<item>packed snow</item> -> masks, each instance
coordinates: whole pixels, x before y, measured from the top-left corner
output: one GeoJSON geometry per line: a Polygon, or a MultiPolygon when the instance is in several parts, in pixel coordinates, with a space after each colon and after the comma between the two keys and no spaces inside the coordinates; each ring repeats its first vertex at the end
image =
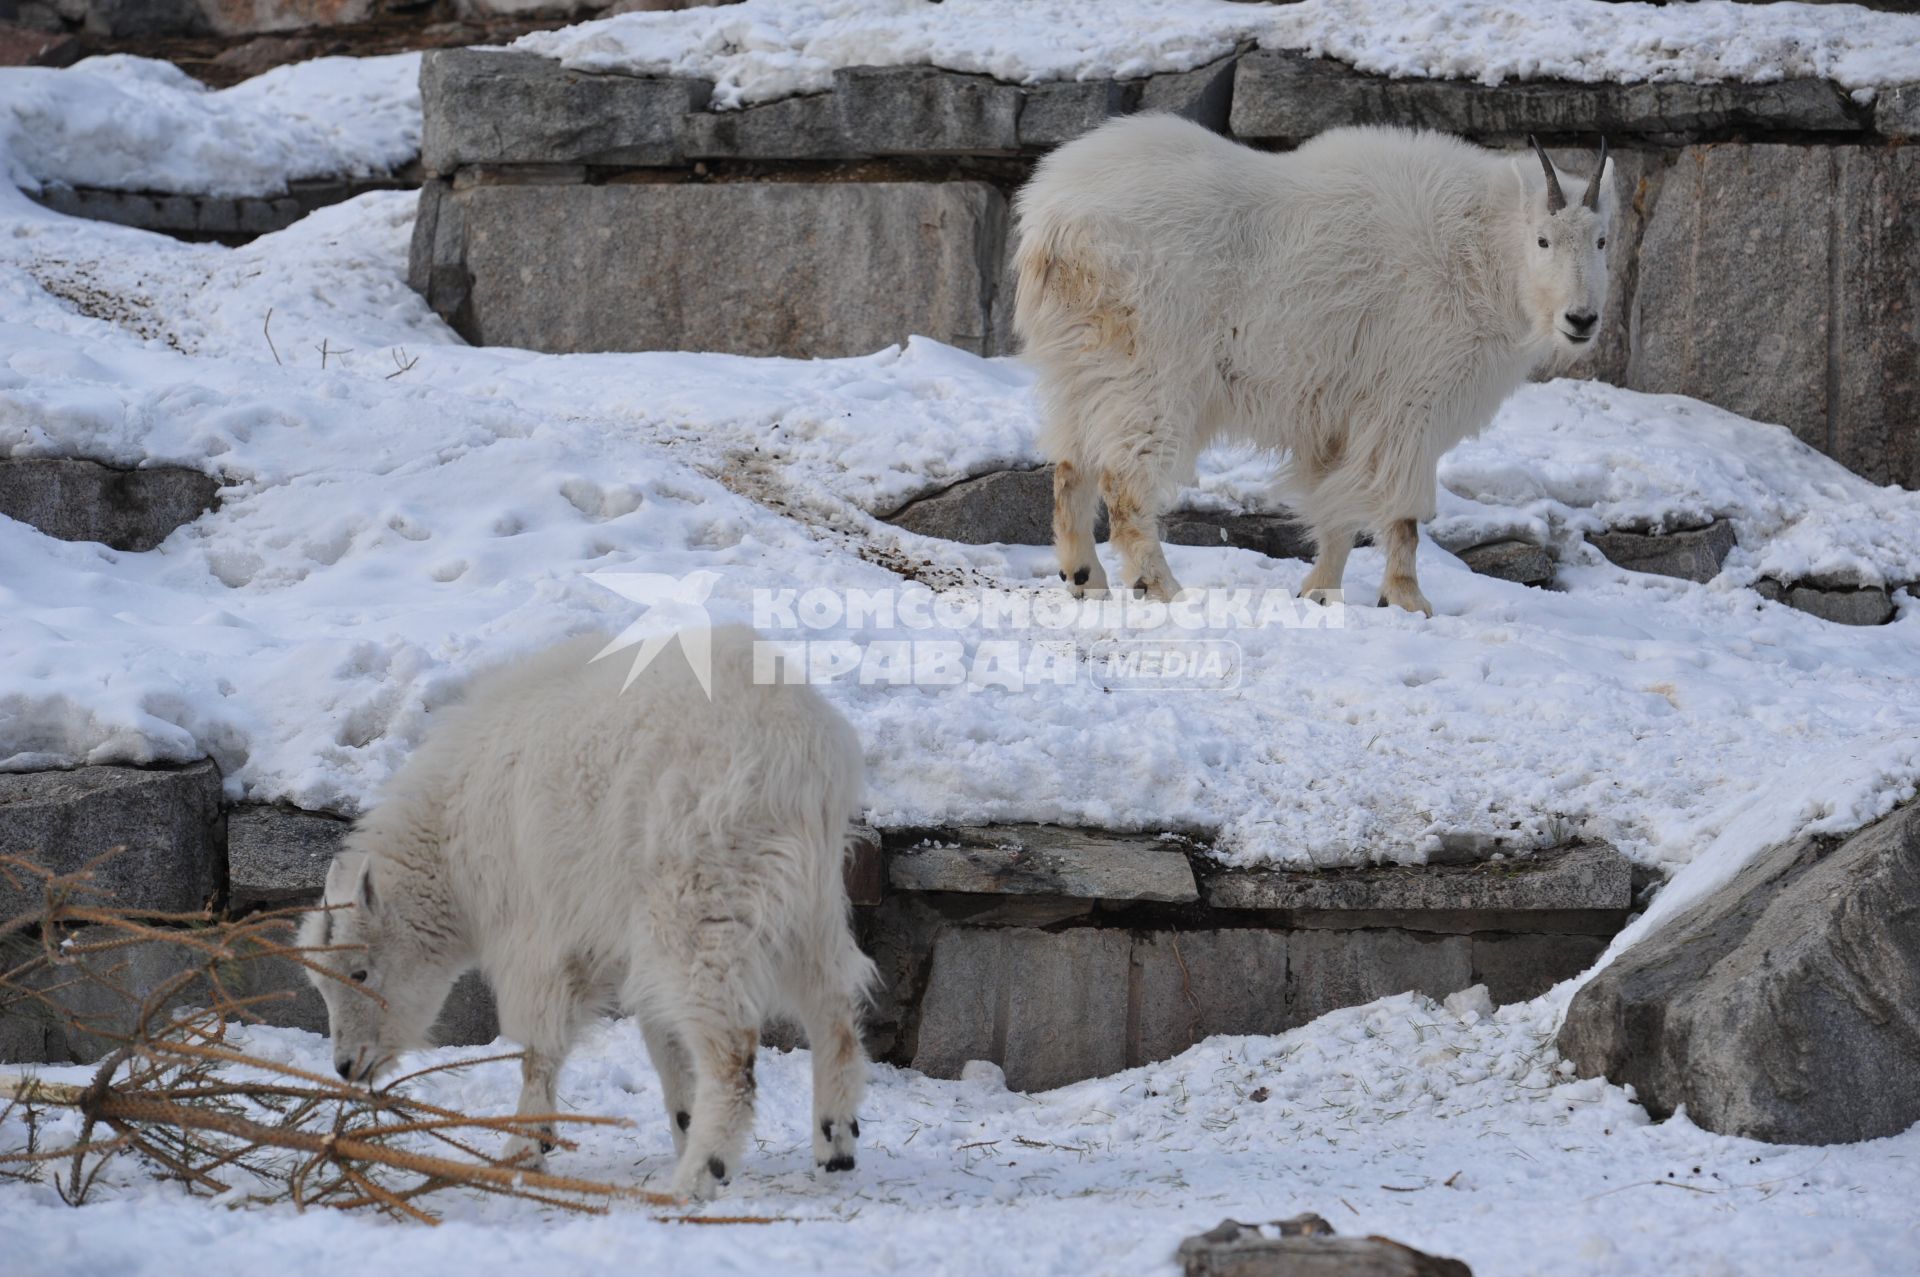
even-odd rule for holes
{"type": "MultiPolygon", "coordinates": [[[[358,811],[475,669],[574,632],[621,629],[643,611],[593,573],[719,574],[709,605],[715,618],[756,622],[756,591],[892,590],[964,601],[991,587],[1058,602],[1050,548],[960,545],[906,534],[875,517],[970,474],[1038,462],[1029,373],[922,339],[856,359],[801,361],[677,353],[556,356],[462,346],[403,282],[414,196],[368,195],[237,250],[59,218],[14,197],[0,224],[0,456],[85,456],[126,465],[182,464],[223,478],[221,505],[144,555],[55,540],[1,521],[0,767],[216,758],[233,796],[358,811]]],[[[1920,494],[1872,487],[1788,435],[1691,401],[1561,380],[1516,395],[1488,434],[1448,458],[1440,528],[1452,544],[1519,531],[1561,546],[1563,592],[1534,590],[1475,575],[1432,543],[1421,554],[1434,620],[1357,605],[1312,628],[1219,626],[1191,635],[1239,644],[1240,687],[1170,696],[1110,692],[1080,669],[1069,686],[889,686],[846,674],[826,687],[868,745],[871,818],[884,826],[1008,820],[1201,833],[1233,864],[1420,861],[1448,835],[1485,835],[1516,851],[1591,836],[1662,869],[1687,863],[1738,817],[1753,847],[1810,828],[1855,828],[1911,794],[1920,771],[1920,657],[1910,596],[1891,626],[1849,629],[1762,600],[1746,582],[1811,570],[1900,585],[1920,578],[1920,494]],[[1728,517],[1743,541],[1722,577],[1706,586],[1627,572],[1602,561],[1577,535],[1599,525],[1685,526],[1728,517]]],[[[843,616],[781,638],[951,642],[975,676],[994,643],[1038,644],[1061,635],[959,615],[915,631],[880,631],[843,616]]],[[[1182,582],[1207,589],[1292,590],[1307,567],[1228,548],[1172,548],[1182,582]]],[[[1262,501],[1272,463],[1226,453],[1209,459],[1195,501],[1262,501]]],[[[1348,575],[1352,598],[1372,602],[1382,560],[1362,548],[1348,575]]],[[[1098,623],[1068,632],[1076,662],[1121,631],[1098,623]]]]}
{"type": "MultiPolygon", "coordinates": [[[[1784,1274],[1873,1277],[1909,1270],[1920,1239],[1920,1132],[1830,1149],[1769,1145],[1706,1133],[1681,1116],[1654,1125],[1621,1088],[1568,1076],[1553,1047],[1551,1000],[1492,1010],[1469,990],[1441,1006],[1412,993],[1333,1013],[1281,1036],[1212,1038],[1173,1060],[1031,1096],[1007,1091],[993,1065],[974,1064],[961,1082],[875,1065],[853,1173],[812,1175],[807,1054],[761,1051],[758,1135],[729,1192],[701,1213],[779,1221],[700,1227],[660,1221],[661,1209],[626,1205],[593,1220],[481,1196],[435,1198],[449,1220],[436,1229],[323,1211],[215,1208],[123,1161],[78,1214],[47,1185],[0,1185],[0,1223],[9,1274],[175,1274],[207,1267],[314,1277],[347,1272],[585,1274],[808,1271],[839,1273],[1172,1274],[1177,1243],[1228,1218],[1260,1222],[1315,1211],[1346,1236],[1378,1234],[1468,1263],[1477,1277],[1784,1274]]],[[[672,1173],[672,1148],[656,1080],[631,1020],[595,1026],[559,1078],[562,1109],[631,1119],[632,1129],[579,1127],[580,1150],[552,1156],[550,1170],[661,1190],[672,1173]]],[[[408,1084],[416,1097],[478,1114],[512,1111],[519,1069],[501,1061],[408,1084]]],[[[252,1051],[318,1072],[331,1062],[325,1039],[296,1030],[248,1029],[242,1039],[252,1051]]],[[[0,1123],[0,1147],[18,1147],[24,1135],[17,1118],[0,1123]]],[[[78,1135],[78,1122],[52,1120],[46,1145],[78,1135]]],[[[492,1053],[479,1048],[409,1058],[413,1064],[492,1053]]],[[[46,1070],[56,1080],[87,1081],[88,1068],[46,1070]]]]}
{"type": "Polygon", "coordinates": [[[418,157],[421,127],[417,52],[369,58],[327,57],[275,68],[232,87],[214,91],[168,62],[120,54],[87,58],[66,69],[0,68],[0,155],[10,184],[34,192],[49,184],[117,190],[233,196],[268,196],[284,193],[290,180],[383,176],[418,157]]]}
{"type": "Polygon", "coordinates": [[[1667,6],[1594,0],[1307,0],[1281,6],[1220,0],[944,0],[748,0],[738,5],[661,13],[632,13],[523,37],[514,45],[582,70],[689,76],[714,81],[714,105],[727,108],[828,89],[835,69],[866,65],[928,65],[1015,82],[1135,77],[1202,66],[1247,43],[1335,59],[1369,72],[1393,76],[1468,79],[1492,85],[1508,80],[1758,82],[1814,76],[1860,91],[1920,80],[1920,18],[1844,4],[1749,4],[1718,0],[1667,6]]]}

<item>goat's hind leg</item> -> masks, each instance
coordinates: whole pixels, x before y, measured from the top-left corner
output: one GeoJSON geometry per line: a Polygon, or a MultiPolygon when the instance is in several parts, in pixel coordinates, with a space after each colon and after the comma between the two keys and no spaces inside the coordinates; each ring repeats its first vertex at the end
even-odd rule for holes
{"type": "Polygon", "coordinates": [[[1061,460],[1054,470],[1053,532],[1061,577],[1076,598],[1083,597],[1089,591],[1104,592],[1107,587],[1107,578],[1097,556],[1094,534],[1098,512],[1099,492],[1092,474],[1083,464],[1072,460],[1061,460]]]}
{"type": "Polygon", "coordinates": [[[858,1110],[866,1088],[867,1059],[859,1034],[860,991],[872,967],[843,926],[837,935],[825,942],[831,953],[825,962],[796,964],[786,982],[785,997],[799,1011],[811,1051],[813,1096],[813,1148],[816,1167],[829,1173],[854,1170],[859,1127],[858,1110]]]}
{"type": "Polygon", "coordinates": [[[705,1200],[715,1196],[741,1161],[752,1127],[756,1095],[755,1064],[764,997],[757,997],[751,982],[753,929],[744,919],[715,915],[694,923],[677,1007],[668,1028],[686,1048],[695,1080],[689,1124],[672,1183],[674,1194],[705,1200]]]}
{"type": "Polygon", "coordinates": [[[1386,525],[1385,532],[1386,563],[1379,602],[1381,606],[1391,605],[1433,617],[1433,608],[1422,592],[1417,581],[1416,556],[1418,541],[1418,525],[1415,518],[1397,518],[1386,525]]]}

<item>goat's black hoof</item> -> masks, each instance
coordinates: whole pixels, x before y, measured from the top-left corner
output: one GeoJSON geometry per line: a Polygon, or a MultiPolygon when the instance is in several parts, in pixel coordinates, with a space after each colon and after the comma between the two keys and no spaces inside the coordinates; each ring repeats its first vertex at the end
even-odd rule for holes
{"type": "Polygon", "coordinates": [[[855,1157],[850,1154],[837,1154],[824,1164],[825,1171],[832,1173],[852,1171],[855,1167],[855,1157]]]}
{"type": "Polygon", "coordinates": [[[709,1159],[707,1166],[708,1171],[715,1180],[723,1182],[727,1179],[726,1165],[718,1156],[709,1159]]]}
{"type": "MultiPolygon", "coordinates": [[[[1091,568],[1083,567],[1076,570],[1073,576],[1073,583],[1077,586],[1085,586],[1090,579],[1091,568]]],[[[1065,575],[1063,571],[1062,575],[1064,580],[1065,575]]]]}
{"type": "Polygon", "coordinates": [[[856,1118],[850,1121],[850,1130],[853,1137],[857,1139],[860,1135],[860,1126],[856,1118]]]}

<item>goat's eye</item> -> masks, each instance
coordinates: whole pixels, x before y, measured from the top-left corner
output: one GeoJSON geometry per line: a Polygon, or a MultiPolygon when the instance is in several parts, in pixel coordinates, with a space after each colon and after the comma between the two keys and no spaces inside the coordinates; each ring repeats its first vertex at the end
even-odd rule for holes
{"type": "Polygon", "coordinates": [[[351,972],[349,978],[356,983],[364,983],[367,981],[369,974],[367,970],[362,969],[351,972]]]}
{"type": "Polygon", "coordinates": [[[1604,235],[1598,238],[1597,245],[1598,249],[1604,250],[1607,244],[1607,239],[1604,235]]]}
{"type": "Polygon", "coordinates": [[[1542,237],[1537,240],[1539,247],[1544,249],[1550,247],[1549,241],[1546,238],[1542,237]]]}

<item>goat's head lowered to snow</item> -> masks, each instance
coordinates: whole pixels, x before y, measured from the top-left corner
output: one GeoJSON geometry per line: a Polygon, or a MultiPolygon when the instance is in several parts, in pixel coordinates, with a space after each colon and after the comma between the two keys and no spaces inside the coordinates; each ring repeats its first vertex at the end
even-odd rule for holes
{"type": "Polygon", "coordinates": [[[306,915],[299,940],[302,948],[331,950],[307,954],[310,960],[341,978],[308,973],[327,1006],[336,1069],[344,1080],[371,1085],[389,1073],[402,1052],[428,1045],[429,1031],[449,991],[454,974],[429,940],[376,887],[371,860],[364,852],[346,851],[337,856],[330,867],[322,903],[332,908],[306,915]]]}
{"type": "Polygon", "coordinates": [[[1591,349],[1606,299],[1608,279],[1606,255],[1615,200],[1606,144],[1602,138],[1592,177],[1582,186],[1577,202],[1569,203],[1559,174],[1536,139],[1529,139],[1546,175],[1544,190],[1523,182],[1522,298],[1533,329],[1571,357],[1591,349]]]}

